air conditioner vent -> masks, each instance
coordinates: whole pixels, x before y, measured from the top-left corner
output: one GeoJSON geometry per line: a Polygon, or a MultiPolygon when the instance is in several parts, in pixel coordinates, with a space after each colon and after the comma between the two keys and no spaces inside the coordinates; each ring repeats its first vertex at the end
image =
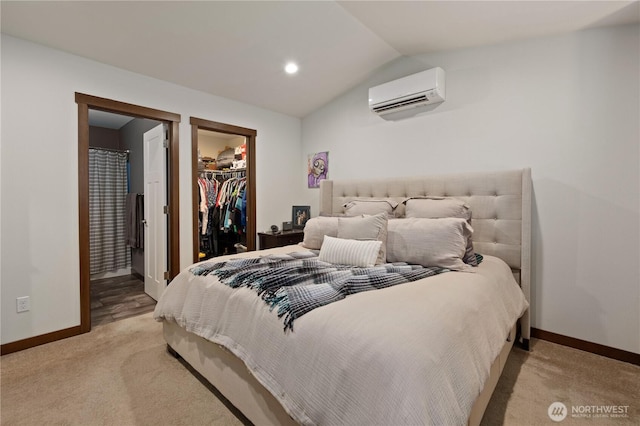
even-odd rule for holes
{"type": "Polygon", "coordinates": [[[418,96],[388,104],[379,106],[374,106],[372,109],[374,112],[379,113],[390,110],[396,110],[405,109],[405,107],[411,107],[426,103],[430,100],[424,94],[418,96]]]}
{"type": "Polygon", "coordinates": [[[445,74],[442,68],[436,67],[370,88],[369,91],[369,108],[374,112],[382,116],[395,112],[417,107],[423,105],[436,104],[445,100],[445,74]]]}

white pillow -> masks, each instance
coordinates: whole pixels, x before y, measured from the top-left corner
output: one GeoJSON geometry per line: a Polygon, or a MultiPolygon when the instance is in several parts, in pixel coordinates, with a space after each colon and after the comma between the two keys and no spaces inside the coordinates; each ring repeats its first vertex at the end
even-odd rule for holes
{"type": "Polygon", "coordinates": [[[461,218],[441,218],[437,219],[417,218],[388,220],[387,249],[387,262],[405,262],[411,264],[417,264],[427,267],[436,266],[452,270],[473,272],[475,268],[464,263],[463,258],[465,254],[467,242],[473,231],[465,219],[461,218]]]}
{"type": "Polygon", "coordinates": [[[379,254],[382,241],[363,241],[335,238],[326,235],[320,250],[319,259],[329,263],[362,267],[373,267],[379,254]]]}
{"type": "Polygon", "coordinates": [[[381,264],[386,263],[387,220],[386,213],[381,213],[373,216],[349,217],[342,217],[338,218],[338,223],[337,238],[359,240],[377,240],[382,242],[380,252],[376,263],[381,264]]]}

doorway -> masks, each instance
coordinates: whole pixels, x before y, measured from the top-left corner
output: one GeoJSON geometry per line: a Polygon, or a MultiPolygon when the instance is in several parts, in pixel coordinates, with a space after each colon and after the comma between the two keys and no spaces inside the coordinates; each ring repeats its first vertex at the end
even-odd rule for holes
{"type": "Polygon", "coordinates": [[[178,156],[178,128],[180,121],[180,115],[84,94],[76,93],[75,99],[78,106],[78,151],[79,217],[79,249],[80,271],[80,333],[90,332],[91,328],[90,269],[89,216],[89,109],[108,112],[139,118],[145,118],[155,120],[165,124],[167,129],[167,180],[166,184],[167,202],[166,212],[167,216],[167,270],[164,275],[169,281],[179,273],[179,205],[178,156]]]}
{"type": "MultiPolygon", "coordinates": [[[[201,239],[202,229],[199,225],[201,222],[199,205],[200,189],[198,182],[200,172],[199,163],[202,167],[202,156],[198,157],[199,140],[203,131],[210,132],[214,135],[223,136],[236,136],[243,139],[246,147],[246,154],[243,165],[245,170],[243,175],[246,180],[246,226],[244,230],[244,238],[240,244],[243,248],[249,251],[255,250],[256,242],[256,222],[255,159],[255,143],[257,132],[252,129],[191,117],[190,122],[192,129],[191,151],[192,155],[192,196],[193,230],[193,262],[201,261],[201,239]]],[[[236,169],[230,169],[228,173],[233,174],[236,169]]],[[[222,171],[218,167],[216,171],[222,171]]]]}

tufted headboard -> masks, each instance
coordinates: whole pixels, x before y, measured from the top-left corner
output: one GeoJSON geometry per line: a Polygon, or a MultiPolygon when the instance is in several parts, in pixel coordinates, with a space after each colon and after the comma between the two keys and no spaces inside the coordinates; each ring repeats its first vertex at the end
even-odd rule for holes
{"type": "MultiPolygon", "coordinates": [[[[320,215],[339,215],[344,213],[344,204],[350,201],[360,199],[392,199],[400,203],[410,197],[423,196],[456,197],[463,200],[471,207],[474,249],[479,253],[490,255],[503,259],[512,269],[528,301],[530,302],[531,211],[531,170],[527,168],[519,170],[455,174],[420,177],[348,180],[324,180],[320,182],[320,215]]],[[[522,337],[528,343],[530,336],[529,309],[521,319],[522,337]]],[[[403,215],[404,205],[400,204],[398,214],[403,215]]]]}

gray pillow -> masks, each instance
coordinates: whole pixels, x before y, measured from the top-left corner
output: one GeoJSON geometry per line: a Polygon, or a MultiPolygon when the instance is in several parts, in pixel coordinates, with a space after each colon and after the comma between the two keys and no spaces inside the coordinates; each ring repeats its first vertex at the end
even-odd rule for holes
{"type": "Polygon", "coordinates": [[[386,263],[387,222],[387,217],[386,213],[381,213],[376,215],[370,216],[365,215],[357,217],[339,217],[337,235],[338,238],[358,240],[377,240],[382,242],[382,243],[376,264],[381,264],[386,263]]]}
{"type": "Polygon", "coordinates": [[[337,237],[338,233],[338,217],[327,217],[321,216],[309,219],[306,223],[304,229],[304,235],[302,245],[303,247],[311,249],[321,249],[321,248],[325,235],[333,237],[337,237]]]}
{"type": "Polygon", "coordinates": [[[416,197],[405,200],[405,217],[430,218],[441,218],[452,217],[463,218],[467,220],[471,220],[471,208],[462,200],[454,198],[440,197],[428,197],[420,198],[416,197]]]}
{"type": "Polygon", "coordinates": [[[418,264],[426,267],[435,266],[457,271],[475,272],[473,267],[464,263],[462,258],[465,254],[467,242],[473,231],[465,219],[459,218],[441,218],[437,219],[419,218],[408,218],[388,220],[387,251],[387,262],[405,262],[411,264],[418,264]]]}
{"type": "Polygon", "coordinates": [[[393,217],[395,208],[398,206],[398,202],[393,200],[379,199],[370,199],[366,200],[353,200],[343,204],[345,216],[374,215],[381,213],[385,213],[389,217],[393,217]]]}
{"type": "MultiPolygon", "coordinates": [[[[465,219],[471,225],[472,212],[469,206],[462,200],[456,198],[446,197],[415,197],[404,200],[405,208],[405,216],[408,218],[444,218],[449,217],[465,219]]],[[[468,237],[465,253],[463,257],[464,262],[473,266],[477,266],[478,262],[475,253],[471,236],[468,237]]]]}

